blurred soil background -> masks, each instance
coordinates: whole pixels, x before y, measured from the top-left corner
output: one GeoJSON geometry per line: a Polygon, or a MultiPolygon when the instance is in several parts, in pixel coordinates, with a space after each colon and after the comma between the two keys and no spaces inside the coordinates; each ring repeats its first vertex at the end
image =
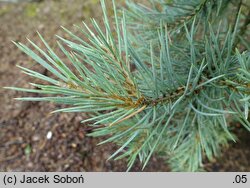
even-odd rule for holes
{"type": "MultiPolygon", "coordinates": [[[[15,47],[11,41],[16,41],[27,44],[26,36],[40,46],[43,45],[36,32],[40,32],[57,53],[61,54],[56,46],[56,35],[62,36],[68,38],[67,34],[62,30],[60,26],[64,26],[70,30],[77,32],[73,25],[74,24],[81,26],[82,22],[90,23],[89,18],[92,17],[100,21],[102,12],[99,4],[99,0],[42,0],[37,2],[27,3],[5,3],[0,1],[0,171],[126,171],[126,160],[114,161],[113,160],[107,161],[108,157],[118,148],[111,144],[107,145],[95,146],[104,138],[93,138],[86,135],[91,132],[91,128],[79,122],[86,118],[86,114],[68,114],[64,113],[56,114],[50,114],[50,112],[63,106],[50,103],[34,102],[22,102],[13,100],[16,97],[25,96],[24,93],[2,89],[6,86],[31,87],[28,83],[34,81],[19,70],[15,65],[20,65],[37,70],[44,74],[50,74],[15,47]],[[46,136],[49,131],[52,131],[52,138],[48,140],[46,136]]],[[[232,125],[238,127],[237,135],[239,139],[237,144],[233,143],[227,148],[223,148],[222,156],[209,163],[205,162],[204,166],[207,171],[250,171],[250,133],[242,129],[240,125],[232,125]]],[[[154,155],[144,171],[169,171],[168,165],[163,158],[154,155]]],[[[141,166],[138,162],[131,171],[141,171],[141,166]]],[[[118,5],[125,5],[124,1],[118,0],[118,5]]],[[[112,1],[107,1],[110,6],[112,1]]],[[[67,61],[66,57],[62,56],[61,57],[67,61]]]]}

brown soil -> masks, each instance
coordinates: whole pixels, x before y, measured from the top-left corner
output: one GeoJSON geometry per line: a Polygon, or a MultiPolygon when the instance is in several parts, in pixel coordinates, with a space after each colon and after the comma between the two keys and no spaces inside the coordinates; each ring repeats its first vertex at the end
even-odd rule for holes
{"type": "MultiPolygon", "coordinates": [[[[44,0],[39,3],[4,4],[0,2],[0,106],[0,171],[126,171],[126,160],[115,161],[107,159],[114,150],[117,149],[114,145],[108,145],[96,146],[102,139],[89,137],[85,135],[91,131],[86,125],[79,123],[87,114],[48,114],[61,106],[51,103],[29,102],[24,102],[14,101],[13,98],[26,95],[22,93],[3,89],[4,86],[8,86],[31,87],[27,84],[32,81],[29,77],[24,75],[16,66],[17,64],[32,68],[41,72],[45,73],[44,69],[38,66],[29,58],[14,46],[10,41],[20,41],[27,44],[26,36],[39,44],[41,44],[36,33],[37,29],[53,47],[56,42],[54,35],[67,36],[60,28],[61,25],[74,31],[72,24],[80,25],[82,20],[88,22],[88,17],[93,17],[100,18],[101,11],[97,0],[44,0]],[[49,131],[53,131],[52,139],[48,140],[46,136],[49,131]]],[[[224,151],[222,157],[213,162],[205,164],[205,169],[209,171],[250,171],[250,134],[245,131],[239,131],[239,135],[240,141],[224,151]]],[[[144,171],[170,171],[163,159],[154,156],[144,171]]],[[[140,171],[142,166],[138,163],[133,167],[132,171],[140,171]]]]}

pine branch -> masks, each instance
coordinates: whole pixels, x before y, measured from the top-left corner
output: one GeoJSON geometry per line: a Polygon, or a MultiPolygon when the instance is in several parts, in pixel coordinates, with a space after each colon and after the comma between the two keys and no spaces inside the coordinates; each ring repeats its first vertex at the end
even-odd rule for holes
{"type": "Polygon", "coordinates": [[[240,41],[237,36],[245,33],[250,20],[246,19],[238,34],[237,32],[240,14],[236,15],[235,27],[231,29],[218,15],[223,7],[230,10],[227,0],[214,1],[206,0],[202,1],[196,0],[187,2],[181,7],[178,0],[174,0],[172,4],[166,4],[162,1],[158,0],[149,8],[129,2],[130,11],[123,14],[119,17],[113,0],[114,17],[112,25],[107,15],[106,3],[102,0],[101,4],[103,11],[104,28],[100,27],[96,21],[92,19],[92,30],[84,23],[76,28],[89,40],[86,41],[64,28],[69,35],[69,40],[58,36],[58,46],[76,70],[71,70],[68,65],[57,56],[39,33],[46,51],[28,39],[33,49],[21,43],[15,43],[17,47],[52,74],[52,77],[40,73],[24,67],[18,66],[25,74],[47,83],[31,83],[31,89],[14,87],[7,88],[19,91],[42,94],[42,97],[28,97],[18,98],[18,100],[29,101],[43,101],[67,104],[67,108],[55,110],[54,112],[87,112],[92,116],[82,121],[94,127],[94,131],[90,136],[107,136],[108,138],[99,144],[114,142],[120,147],[110,158],[120,159],[128,158],[128,171],[138,158],[145,168],[153,153],[163,152],[168,158],[173,170],[182,171],[196,171],[202,168],[202,158],[206,157],[210,160],[220,154],[220,148],[226,146],[229,141],[235,141],[236,139],[229,125],[232,117],[240,122],[249,131],[250,125],[248,118],[250,99],[249,95],[250,91],[250,52],[239,52],[235,47],[240,41]],[[145,20],[149,20],[156,27],[150,28],[145,20]],[[165,9],[168,10],[167,14],[161,12],[165,9]],[[171,19],[177,20],[177,26],[171,19]],[[166,20],[165,15],[169,15],[166,20]]]}

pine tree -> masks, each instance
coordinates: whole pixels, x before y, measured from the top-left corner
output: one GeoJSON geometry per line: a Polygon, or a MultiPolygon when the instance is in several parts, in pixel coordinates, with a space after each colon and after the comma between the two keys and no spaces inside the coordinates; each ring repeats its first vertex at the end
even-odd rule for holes
{"type": "Polygon", "coordinates": [[[102,2],[104,29],[92,18],[93,31],[85,23],[77,28],[89,39],[86,41],[64,28],[69,35],[69,39],[58,37],[58,46],[67,57],[69,62],[75,67],[74,71],[56,55],[40,34],[39,35],[47,51],[44,50],[31,41],[32,49],[21,43],[14,44],[55,76],[50,77],[24,67],[18,66],[22,71],[30,76],[47,82],[47,84],[31,83],[32,89],[9,87],[14,90],[42,94],[44,97],[23,97],[17,99],[24,101],[44,101],[67,104],[69,108],[59,109],[53,112],[88,112],[92,117],[81,121],[93,127],[94,131],[89,135],[95,137],[108,136],[108,138],[99,144],[114,143],[120,147],[110,158],[118,159],[127,158],[128,162],[128,170],[132,167],[135,161],[139,160],[145,168],[153,153],[164,153],[173,171],[197,171],[202,170],[202,161],[205,157],[210,160],[219,155],[222,147],[237,139],[234,133],[234,127],[228,125],[233,121],[238,121],[250,132],[249,114],[250,90],[250,56],[249,31],[248,27],[250,20],[249,2],[242,0],[149,0],[143,4],[128,1],[126,6],[122,11],[118,11],[113,0],[114,19],[108,16],[104,0],[102,2]]]}

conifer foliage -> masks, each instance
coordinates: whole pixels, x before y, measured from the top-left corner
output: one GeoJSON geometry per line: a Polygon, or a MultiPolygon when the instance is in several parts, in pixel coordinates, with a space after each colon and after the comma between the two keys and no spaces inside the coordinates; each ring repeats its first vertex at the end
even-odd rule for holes
{"type": "Polygon", "coordinates": [[[202,161],[205,157],[210,160],[219,155],[221,148],[227,145],[229,141],[235,141],[234,128],[229,122],[238,121],[250,132],[249,112],[250,96],[250,55],[249,34],[250,10],[248,2],[243,0],[149,0],[141,4],[131,1],[127,1],[127,5],[122,11],[117,9],[113,0],[113,18],[108,16],[104,0],[101,0],[104,28],[93,19],[91,28],[84,23],[77,28],[87,37],[86,41],[64,28],[70,37],[66,39],[58,36],[58,46],[68,58],[68,62],[63,62],[53,51],[40,34],[39,35],[46,49],[45,51],[29,40],[32,48],[20,43],[15,43],[21,50],[54,75],[50,77],[33,70],[24,67],[18,66],[25,74],[46,82],[47,84],[31,83],[31,89],[24,88],[10,87],[15,90],[41,94],[42,97],[23,97],[17,99],[24,101],[44,101],[67,104],[68,108],[58,109],[54,112],[80,112],[90,114],[90,118],[82,121],[85,125],[93,126],[93,132],[89,135],[97,137],[104,136],[109,137],[100,144],[113,142],[120,147],[110,158],[118,159],[127,158],[128,162],[128,170],[132,167],[135,161],[139,160],[144,168],[154,153],[164,154],[173,171],[197,171],[202,169],[202,161]],[[68,63],[73,64],[75,71],[69,68],[68,63]]]}

